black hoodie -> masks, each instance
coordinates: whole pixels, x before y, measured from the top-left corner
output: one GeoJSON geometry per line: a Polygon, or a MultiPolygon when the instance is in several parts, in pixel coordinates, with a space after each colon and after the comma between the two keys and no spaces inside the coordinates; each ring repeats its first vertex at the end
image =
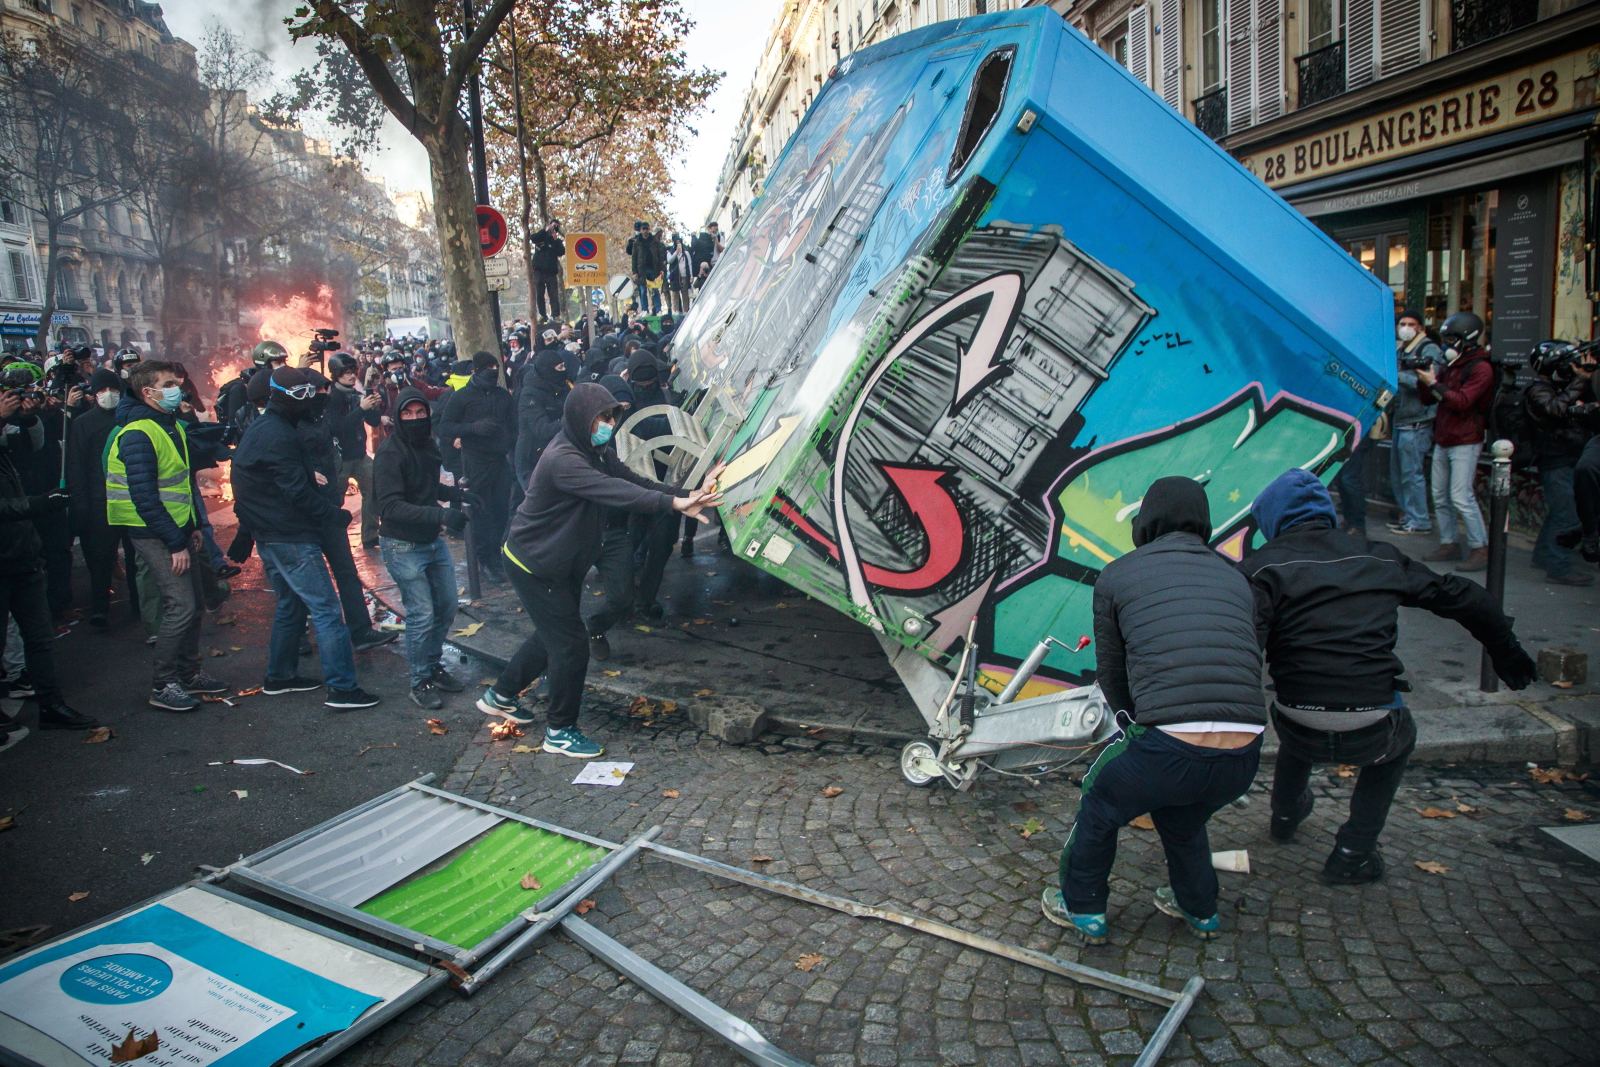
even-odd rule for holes
{"type": "Polygon", "coordinates": [[[446,399],[438,416],[440,436],[447,440],[459,440],[464,455],[476,460],[505,459],[514,447],[518,429],[514,402],[510,393],[498,383],[497,369],[491,368],[474,372],[467,384],[446,399]]]}
{"type": "Polygon", "coordinates": [[[1106,565],[1095,582],[1093,604],[1098,684],[1113,710],[1130,712],[1139,725],[1150,726],[1209,721],[1261,725],[1267,722],[1261,686],[1262,657],[1256,635],[1254,599],[1248,582],[1206,543],[1213,531],[1205,488],[1190,478],[1169,477],[1156,480],[1145,493],[1131,530],[1136,549],[1106,565]]]}
{"type": "Polygon", "coordinates": [[[373,474],[375,505],[380,521],[379,536],[419,544],[427,544],[437,539],[445,512],[436,502],[443,500],[456,501],[459,495],[458,491],[439,482],[441,457],[435,446],[430,418],[420,420],[425,426],[418,434],[421,443],[410,442],[405,431],[413,422],[399,419],[399,410],[413,400],[428,404],[421,391],[409,388],[400,391],[396,413],[396,430],[381,444],[375,457],[373,474]]]}
{"type": "Polygon", "coordinates": [[[599,557],[607,507],[654,514],[670,512],[674,497],[687,497],[690,492],[644,478],[627,468],[610,448],[599,448],[590,443],[590,427],[597,416],[616,407],[616,401],[609,391],[595,383],[582,383],[573,388],[563,406],[563,428],[545,448],[527,485],[526,496],[511,522],[506,549],[514,562],[533,575],[555,581],[581,578],[599,557]]]}
{"type": "Polygon", "coordinates": [[[547,348],[537,353],[525,373],[519,396],[517,413],[518,429],[514,468],[521,474],[531,473],[546,445],[561,430],[564,404],[571,388],[566,370],[555,370],[558,365],[570,367],[565,361],[573,355],[560,348],[547,348]]]}

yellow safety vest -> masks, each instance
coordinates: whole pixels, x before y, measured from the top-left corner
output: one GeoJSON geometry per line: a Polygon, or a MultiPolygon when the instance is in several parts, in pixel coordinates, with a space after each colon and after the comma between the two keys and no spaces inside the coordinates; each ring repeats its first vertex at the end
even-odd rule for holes
{"type": "Polygon", "coordinates": [[[121,437],[127,432],[135,430],[146,435],[152,443],[158,459],[158,488],[161,502],[180,529],[195,522],[196,516],[190,481],[189,453],[184,423],[176,422],[183,449],[181,453],[165,430],[152,419],[142,418],[130,422],[117,430],[109,439],[105,455],[107,520],[112,525],[142,527],[147,524],[139,514],[131,496],[126,467],[120,454],[121,437]]]}

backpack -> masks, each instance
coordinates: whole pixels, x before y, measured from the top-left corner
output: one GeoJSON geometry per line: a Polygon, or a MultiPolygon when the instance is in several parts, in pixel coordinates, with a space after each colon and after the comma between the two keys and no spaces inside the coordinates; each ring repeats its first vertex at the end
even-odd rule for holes
{"type": "Polygon", "coordinates": [[[1485,447],[1503,438],[1513,443],[1512,466],[1514,470],[1522,470],[1534,463],[1535,451],[1531,423],[1526,414],[1525,389],[1517,380],[1517,367],[1495,360],[1490,353],[1472,358],[1486,360],[1494,373],[1487,404],[1483,411],[1485,422],[1485,447]]]}

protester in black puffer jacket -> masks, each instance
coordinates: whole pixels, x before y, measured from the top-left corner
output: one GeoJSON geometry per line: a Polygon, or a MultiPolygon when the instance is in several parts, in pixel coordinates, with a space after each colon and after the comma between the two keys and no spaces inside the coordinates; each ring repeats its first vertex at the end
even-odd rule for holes
{"type": "Polygon", "coordinates": [[[563,405],[572,387],[568,375],[567,353],[559,348],[546,348],[538,353],[525,373],[518,400],[517,418],[518,430],[514,466],[518,482],[525,488],[545,446],[561,430],[563,405]]]}
{"type": "Polygon", "coordinates": [[[1182,920],[1202,940],[1215,937],[1221,926],[1216,904],[1218,888],[1205,826],[1213,813],[1245,793],[1255,776],[1266,718],[1259,682],[1261,665],[1248,583],[1208,545],[1212,530],[1206,490],[1190,478],[1170,477],[1155,481],[1144,495],[1131,529],[1135,550],[1105,566],[1095,583],[1094,606],[1097,679],[1120,728],[1083,780],[1079,814],[1060,862],[1060,889],[1044,891],[1043,914],[1090,944],[1104,944],[1108,932],[1105,911],[1119,828],[1143,814],[1150,814],[1165,849],[1171,885],[1155,891],[1155,907],[1182,920]]]}
{"type": "Polygon", "coordinates": [[[440,420],[440,437],[459,442],[466,484],[483,502],[474,515],[473,543],[483,575],[493,581],[504,581],[500,550],[509,517],[513,470],[509,461],[515,447],[518,426],[514,402],[510,393],[498,383],[498,361],[493,354],[483,350],[473,355],[473,375],[466,385],[449,397],[440,420]]]}
{"type": "Polygon", "coordinates": [[[1277,840],[1288,842],[1313,806],[1308,783],[1314,762],[1360,766],[1347,820],[1323,869],[1324,880],[1340,885],[1375,881],[1385,870],[1376,846],[1417,732],[1401,694],[1404,666],[1395,654],[1399,606],[1419,607],[1461,623],[1487,650],[1498,674],[1512,689],[1524,689],[1535,677],[1535,667],[1514,636],[1512,622],[1491,601],[1482,587],[1456,575],[1438,575],[1389,544],[1337,531],[1332,500],[1315,474],[1294,468],[1259,493],[1251,509],[1266,543],[1238,565],[1253,587],[1258,630],[1276,690],[1271,717],[1281,742],[1274,773],[1271,832],[1277,840]]]}

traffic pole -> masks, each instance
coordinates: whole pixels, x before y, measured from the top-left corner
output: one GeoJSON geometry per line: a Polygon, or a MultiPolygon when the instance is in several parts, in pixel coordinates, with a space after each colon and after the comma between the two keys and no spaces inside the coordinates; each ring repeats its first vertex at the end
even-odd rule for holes
{"type": "MultiPolygon", "coordinates": [[[[1490,505],[1488,559],[1485,584],[1489,599],[1496,608],[1503,610],[1505,576],[1509,527],[1509,499],[1511,487],[1511,458],[1515,448],[1512,442],[1502,439],[1495,441],[1491,447],[1492,462],[1489,483],[1490,505]]],[[[1479,691],[1490,693],[1499,692],[1500,682],[1488,653],[1481,653],[1479,691]]]]}

